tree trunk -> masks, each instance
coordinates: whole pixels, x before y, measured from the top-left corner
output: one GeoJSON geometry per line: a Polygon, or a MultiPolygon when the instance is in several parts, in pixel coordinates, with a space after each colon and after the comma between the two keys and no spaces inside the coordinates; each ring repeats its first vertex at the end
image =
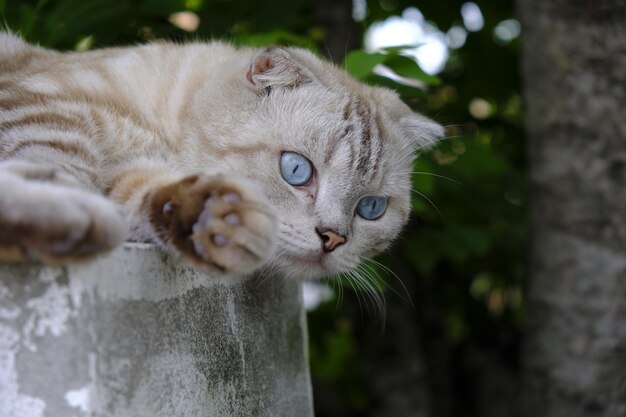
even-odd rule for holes
{"type": "Polygon", "coordinates": [[[626,416],[626,2],[622,0],[517,0],[524,29],[524,70],[528,117],[532,205],[528,331],[524,351],[524,415],[529,417],[626,416]]]}

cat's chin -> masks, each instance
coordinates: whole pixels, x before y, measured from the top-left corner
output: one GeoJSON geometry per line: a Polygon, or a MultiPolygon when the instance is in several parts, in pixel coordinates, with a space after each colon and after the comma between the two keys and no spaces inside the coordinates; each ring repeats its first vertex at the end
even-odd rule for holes
{"type": "Polygon", "coordinates": [[[345,272],[345,268],[340,268],[332,258],[320,253],[319,255],[311,256],[300,256],[292,254],[283,254],[278,262],[278,268],[285,277],[307,280],[316,279],[328,276],[334,275],[345,272]]]}

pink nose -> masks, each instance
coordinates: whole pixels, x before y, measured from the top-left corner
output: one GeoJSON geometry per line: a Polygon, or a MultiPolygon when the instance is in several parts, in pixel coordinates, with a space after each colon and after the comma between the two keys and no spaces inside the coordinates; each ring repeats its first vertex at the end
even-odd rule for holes
{"type": "Polygon", "coordinates": [[[316,229],[316,230],[322,241],[322,247],[323,251],[327,253],[332,251],[338,246],[346,242],[346,238],[329,229],[322,231],[316,229]]]}

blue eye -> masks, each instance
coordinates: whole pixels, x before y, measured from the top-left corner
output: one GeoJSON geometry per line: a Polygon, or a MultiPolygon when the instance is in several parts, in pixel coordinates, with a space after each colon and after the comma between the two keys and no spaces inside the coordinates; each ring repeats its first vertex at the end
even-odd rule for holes
{"type": "Polygon", "coordinates": [[[283,179],[293,186],[299,186],[307,184],[313,175],[313,165],[306,157],[294,152],[283,152],[280,161],[280,168],[283,179]]]}
{"type": "Polygon", "coordinates": [[[358,202],[356,210],[359,215],[363,218],[369,220],[374,220],[382,216],[385,212],[387,205],[387,198],[379,196],[365,196],[358,202]]]}

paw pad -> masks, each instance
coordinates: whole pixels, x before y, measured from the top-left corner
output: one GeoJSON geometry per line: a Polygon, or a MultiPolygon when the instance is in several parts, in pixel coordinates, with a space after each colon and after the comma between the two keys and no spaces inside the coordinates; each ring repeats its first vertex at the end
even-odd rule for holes
{"type": "Polygon", "coordinates": [[[197,265],[213,267],[222,272],[248,273],[258,267],[274,249],[275,217],[268,202],[250,186],[223,178],[219,176],[213,177],[199,175],[184,179],[154,192],[151,205],[155,228],[163,239],[186,255],[197,265]]]}
{"type": "MultiPolygon", "coordinates": [[[[233,227],[243,226],[243,221],[239,214],[232,212],[228,212],[222,215],[214,212],[216,210],[220,211],[219,207],[225,203],[229,206],[235,205],[241,202],[242,198],[238,193],[232,192],[228,192],[216,197],[209,197],[204,201],[203,208],[198,217],[196,222],[192,226],[193,235],[200,235],[204,232],[211,229],[210,223],[216,218],[220,218],[227,225],[233,227]]],[[[224,247],[228,245],[230,240],[227,234],[214,232],[210,234],[210,243],[217,247],[224,247]]],[[[197,239],[192,237],[194,244],[194,250],[201,256],[206,252],[206,240],[204,245],[197,242],[197,239]]]]}

